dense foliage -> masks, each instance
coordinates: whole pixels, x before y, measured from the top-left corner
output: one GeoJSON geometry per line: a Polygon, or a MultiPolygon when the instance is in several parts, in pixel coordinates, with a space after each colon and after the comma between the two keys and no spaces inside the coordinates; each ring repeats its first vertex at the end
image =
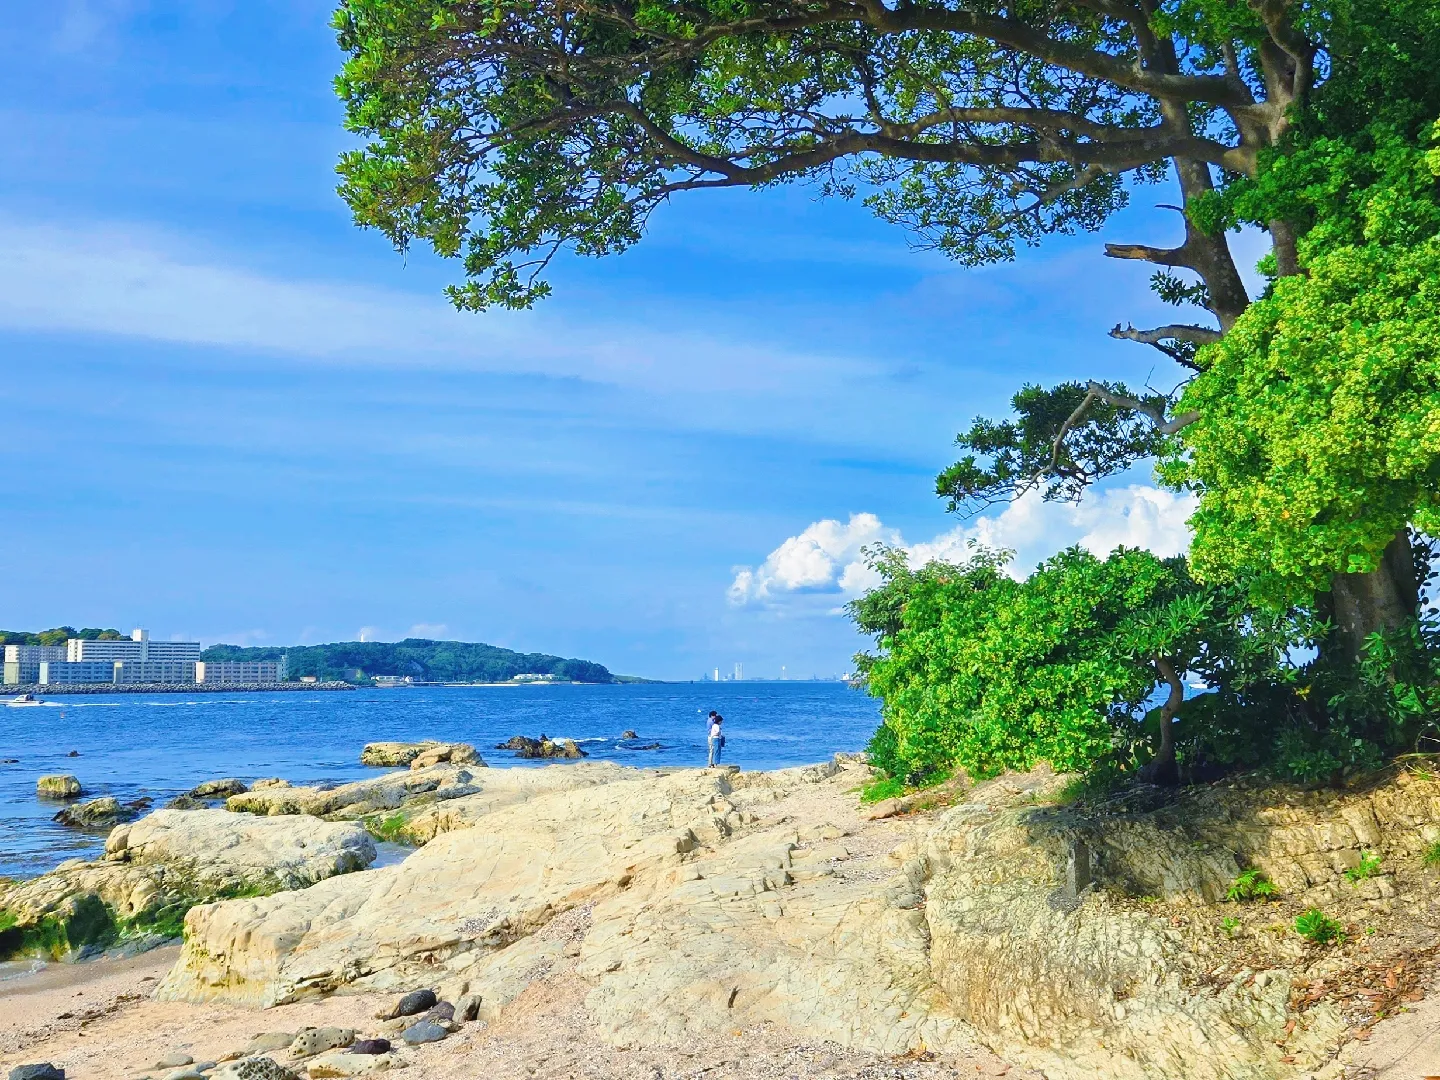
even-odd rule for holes
{"type": "Polygon", "coordinates": [[[1281,620],[1264,620],[1245,607],[1240,592],[1196,584],[1181,558],[1161,559],[1145,551],[1118,549],[1104,560],[1079,548],[1063,551],[1020,581],[1006,573],[1009,555],[979,549],[962,565],[937,562],[912,570],[902,551],[883,551],[874,562],[885,582],[850,607],[858,626],[878,639],[879,653],[857,657],[871,692],[882,698],[884,723],[871,745],[872,760],[884,773],[916,783],[957,766],[978,777],[1046,762],[1059,770],[1131,772],[1153,761],[1194,774],[1208,766],[1255,758],[1257,751],[1212,705],[1225,702],[1227,717],[1241,713],[1284,678],[1284,649],[1295,629],[1281,620]],[[1183,706],[1184,682],[1200,679],[1216,689],[1211,704],[1183,706]],[[1167,734],[1179,734],[1174,750],[1167,746],[1167,734]]]}
{"type": "Polygon", "coordinates": [[[519,674],[550,674],[574,682],[605,683],[616,681],[607,668],[593,662],[542,654],[522,653],[484,644],[411,638],[395,643],[371,642],[349,642],[310,646],[268,647],[211,646],[202,653],[202,660],[267,661],[287,657],[289,677],[315,676],[322,680],[355,679],[380,675],[410,677],[423,681],[458,682],[504,682],[519,674]]]}
{"type": "Polygon", "coordinates": [[[38,632],[0,631],[0,645],[12,644],[17,645],[62,645],[72,638],[91,640],[121,640],[126,636],[114,629],[84,628],[78,630],[68,625],[38,632]]]}

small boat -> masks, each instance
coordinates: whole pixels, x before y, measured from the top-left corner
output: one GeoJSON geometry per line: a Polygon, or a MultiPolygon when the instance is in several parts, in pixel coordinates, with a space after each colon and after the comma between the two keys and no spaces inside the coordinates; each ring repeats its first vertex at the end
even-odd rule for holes
{"type": "Polygon", "coordinates": [[[25,693],[17,696],[4,703],[9,707],[27,707],[42,706],[46,703],[42,700],[29,693],[25,693]]]}

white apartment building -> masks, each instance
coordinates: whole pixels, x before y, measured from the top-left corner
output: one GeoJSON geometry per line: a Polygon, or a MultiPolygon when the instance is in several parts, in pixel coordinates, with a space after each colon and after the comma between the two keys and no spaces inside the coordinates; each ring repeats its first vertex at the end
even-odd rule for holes
{"type": "Polygon", "coordinates": [[[65,659],[71,662],[97,661],[152,662],[156,661],[195,662],[199,660],[201,648],[200,642],[150,641],[147,630],[135,629],[128,641],[71,639],[67,643],[67,654],[65,659]]]}
{"type": "Polygon", "coordinates": [[[5,685],[32,684],[39,682],[39,667],[42,662],[64,662],[67,658],[67,646],[60,646],[4,645],[3,680],[5,685]]]}
{"type": "Polygon", "coordinates": [[[122,665],[112,661],[89,660],[80,662],[58,661],[40,661],[36,682],[42,685],[75,684],[95,684],[116,682],[116,669],[122,665]]]}
{"type": "Polygon", "coordinates": [[[169,684],[197,682],[198,662],[193,660],[150,660],[138,661],[114,661],[114,682],[126,684],[169,684]]]}
{"type": "Polygon", "coordinates": [[[278,661],[249,662],[245,661],[199,661],[194,666],[194,678],[197,683],[208,684],[249,685],[282,682],[287,676],[287,661],[283,658],[278,661]]]}

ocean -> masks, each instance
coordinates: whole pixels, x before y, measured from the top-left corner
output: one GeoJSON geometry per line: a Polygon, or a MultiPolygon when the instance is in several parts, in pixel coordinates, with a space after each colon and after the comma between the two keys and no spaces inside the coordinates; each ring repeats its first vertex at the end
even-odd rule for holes
{"type": "Polygon", "coordinates": [[[149,796],[157,807],[205,779],[279,776],[298,784],[343,783],[379,773],[358,763],[361,748],[367,741],[432,739],[473,743],[491,767],[536,767],[492,747],[516,734],[575,739],[592,759],[641,766],[700,766],[706,762],[705,716],[712,707],[726,718],[725,762],[749,769],[771,769],[820,761],[839,751],[862,750],[879,720],[879,702],[839,682],[785,682],[398,688],[346,692],[56,696],[39,708],[0,708],[0,758],[18,761],[0,766],[0,877],[33,877],[70,858],[97,858],[103,849],[105,831],[83,832],[50,821],[61,805],[35,797],[35,780],[48,773],[73,773],[91,797],[113,795],[123,801],[149,796]],[[661,750],[629,751],[617,743],[628,728],[661,750]]]}

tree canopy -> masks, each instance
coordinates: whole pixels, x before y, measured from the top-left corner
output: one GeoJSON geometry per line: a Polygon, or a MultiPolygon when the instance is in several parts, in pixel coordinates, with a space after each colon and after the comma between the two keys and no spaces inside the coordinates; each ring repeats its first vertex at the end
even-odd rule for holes
{"type": "Polygon", "coordinates": [[[202,653],[202,661],[270,661],[286,657],[291,678],[312,675],[323,680],[341,680],[356,670],[367,676],[407,676],[426,681],[468,681],[505,682],[520,674],[550,674],[569,681],[600,683],[616,681],[607,668],[594,662],[545,654],[521,653],[487,644],[423,639],[408,639],[398,642],[349,642],[310,646],[270,647],[211,646],[202,653]]]}

